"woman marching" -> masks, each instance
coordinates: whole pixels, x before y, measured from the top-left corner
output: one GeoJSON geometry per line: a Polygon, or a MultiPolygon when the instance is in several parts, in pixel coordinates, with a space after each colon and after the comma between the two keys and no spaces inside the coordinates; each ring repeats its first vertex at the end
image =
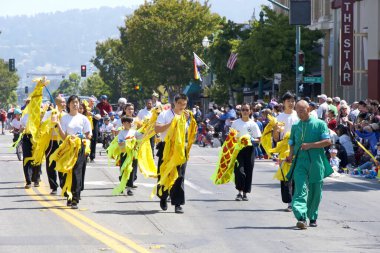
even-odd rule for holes
{"type": "Polygon", "coordinates": [[[51,160],[56,162],[56,170],[65,173],[65,185],[63,188],[63,192],[67,198],[67,205],[72,207],[72,209],[77,209],[80,198],[80,194],[83,186],[83,175],[86,162],[84,138],[85,139],[91,140],[91,127],[90,122],[87,117],[79,113],[80,101],[79,96],[73,95],[69,97],[67,104],[67,114],[63,116],[59,122],[57,118],[53,119],[59,131],[60,135],[64,141],[56,151],[51,155],[51,160]]]}
{"type": "MultiPolygon", "coordinates": [[[[251,193],[252,177],[255,157],[253,145],[249,145],[241,149],[237,155],[237,159],[238,163],[236,163],[234,171],[235,177],[235,184],[239,194],[235,197],[237,201],[248,201],[247,193],[251,193]]],[[[252,112],[250,104],[244,102],[241,107],[241,113],[242,117],[234,121],[231,128],[236,130],[238,132],[236,137],[239,138],[245,135],[249,135],[251,139],[251,142],[259,142],[259,138],[261,137],[261,132],[257,124],[250,117],[252,112]]]]}

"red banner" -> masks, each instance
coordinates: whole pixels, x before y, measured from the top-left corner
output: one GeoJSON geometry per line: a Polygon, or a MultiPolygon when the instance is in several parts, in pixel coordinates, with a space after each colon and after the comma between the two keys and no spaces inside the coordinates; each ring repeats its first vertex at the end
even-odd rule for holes
{"type": "Polygon", "coordinates": [[[354,0],[342,0],[341,13],[341,40],[340,65],[341,85],[353,85],[353,76],[354,42],[353,30],[354,20],[354,14],[353,10],[354,0]]]}

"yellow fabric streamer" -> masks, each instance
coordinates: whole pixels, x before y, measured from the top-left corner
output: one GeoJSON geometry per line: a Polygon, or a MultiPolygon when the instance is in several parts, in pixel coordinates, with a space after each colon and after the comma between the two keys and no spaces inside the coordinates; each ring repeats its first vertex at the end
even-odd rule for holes
{"type": "Polygon", "coordinates": [[[79,152],[81,148],[81,139],[76,136],[69,135],[66,138],[54,153],[50,157],[50,164],[55,160],[56,164],[55,170],[62,173],[67,174],[65,184],[62,190],[62,197],[65,192],[68,194],[68,198],[72,200],[71,186],[72,188],[72,172],[77,160],[79,152]]]}
{"type": "MultiPolygon", "coordinates": [[[[189,126],[187,135],[188,143],[185,148],[186,134],[186,118],[184,114],[180,115],[176,115],[173,119],[165,138],[165,145],[163,155],[163,162],[160,167],[160,179],[158,185],[162,186],[158,192],[159,196],[162,196],[163,192],[167,190],[170,191],[174,183],[178,177],[177,167],[185,163],[189,156],[190,150],[195,138],[197,124],[192,113],[189,111],[191,120],[189,126]]],[[[152,190],[155,192],[155,189],[152,190]]]]}
{"type": "Polygon", "coordinates": [[[283,160],[280,164],[279,168],[275,174],[273,178],[278,180],[281,181],[288,181],[287,177],[286,176],[290,170],[291,164],[291,163],[284,161],[283,160]],[[282,168],[282,173],[281,171],[282,168]]]}
{"type": "MultiPolygon", "coordinates": [[[[32,145],[36,145],[36,140],[41,121],[41,108],[43,92],[43,88],[51,82],[44,77],[42,78],[34,79],[33,82],[37,82],[36,87],[30,95],[31,100],[24,110],[22,116],[24,117],[28,113],[28,118],[25,129],[25,133],[32,135],[31,141],[32,145]]],[[[24,159],[24,166],[28,161],[32,160],[32,156],[24,159]]]]}
{"type": "Polygon", "coordinates": [[[159,114],[162,110],[161,106],[151,109],[152,115],[149,120],[144,120],[141,127],[138,131],[139,132],[144,134],[138,145],[138,152],[137,157],[139,169],[142,174],[147,178],[148,177],[157,178],[157,168],[154,161],[151,147],[150,142],[151,138],[156,135],[155,129],[155,124],[159,114]]]}
{"type": "MultiPolygon", "coordinates": [[[[87,112],[91,112],[91,107],[90,109],[89,104],[87,100],[82,100],[83,105],[87,108],[86,109],[87,112]]],[[[86,115],[86,116],[90,122],[91,130],[95,129],[94,128],[93,122],[93,118],[92,115],[86,115]]]]}
{"type": "Polygon", "coordinates": [[[290,132],[287,132],[282,140],[278,142],[275,148],[269,149],[269,151],[271,154],[274,153],[278,153],[278,158],[281,160],[285,159],[288,155],[289,157],[290,149],[289,144],[288,144],[290,136],[290,132]]]}
{"type": "Polygon", "coordinates": [[[263,147],[267,154],[270,159],[270,155],[271,157],[270,149],[272,149],[272,134],[274,126],[277,124],[277,119],[274,117],[268,114],[268,116],[267,116],[269,121],[262,134],[262,136],[260,140],[260,145],[263,147]]]}
{"type": "Polygon", "coordinates": [[[237,162],[237,157],[241,149],[248,146],[252,146],[251,140],[248,134],[240,137],[236,142],[236,137],[237,131],[234,129],[230,129],[230,132],[219,154],[219,161],[215,171],[211,178],[214,184],[219,185],[228,183],[234,180],[234,171],[235,165],[238,161],[237,162]]]}
{"type": "Polygon", "coordinates": [[[121,154],[121,150],[118,143],[118,136],[116,136],[112,141],[106,151],[108,159],[111,160],[111,159],[115,160],[116,167],[117,165],[118,167],[118,163],[120,159],[121,154]]]}

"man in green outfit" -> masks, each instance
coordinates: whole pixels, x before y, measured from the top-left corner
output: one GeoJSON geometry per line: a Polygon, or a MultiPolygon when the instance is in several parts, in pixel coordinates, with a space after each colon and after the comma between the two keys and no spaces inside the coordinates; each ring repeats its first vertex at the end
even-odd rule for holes
{"type": "Polygon", "coordinates": [[[322,195],[323,179],[333,173],[333,171],[324,152],[324,147],[331,145],[329,133],[326,122],[309,116],[309,106],[306,101],[302,100],[297,102],[295,109],[300,120],[292,126],[289,142],[290,148],[290,154],[287,158],[287,162],[292,162],[292,167],[287,176],[289,178],[293,176],[295,184],[295,189],[292,204],[293,212],[298,221],[296,226],[301,229],[307,229],[306,219],[310,219],[310,227],[317,227],[318,209],[322,195]],[[294,153],[295,156],[293,160],[294,153]]]}

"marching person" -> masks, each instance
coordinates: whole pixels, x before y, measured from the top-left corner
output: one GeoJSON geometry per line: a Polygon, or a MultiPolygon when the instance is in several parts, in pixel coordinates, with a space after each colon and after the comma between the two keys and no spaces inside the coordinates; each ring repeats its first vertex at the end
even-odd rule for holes
{"type": "Polygon", "coordinates": [[[195,140],[196,126],[195,120],[186,109],[188,99],[185,94],[179,94],[174,97],[174,108],[161,112],[158,117],[156,122],[155,129],[155,133],[161,133],[161,141],[157,146],[158,166],[158,176],[157,195],[160,199],[160,206],[162,210],[167,211],[167,199],[170,193],[171,204],[175,206],[175,213],[180,214],[184,212],[181,206],[185,204],[185,199],[184,182],[186,166],[188,158],[188,153],[191,147],[193,140],[195,140]],[[186,121],[190,119],[191,116],[191,122],[188,131],[188,138],[189,142],[185,152],[186,121]],[[168,166],[170,160],[173,162],[178,160],[185,161],[181,164],[177,164],[175,168],[168,166]],[[172,173],[177,176],[173,182],[169,175],[172,173]],[[179,142],[176,137],[179,137],[178,133],[184,136],[180,136],[182,142],[179,142]],[[183,155],[185,160],[178,159],[178,157],[183,155]],[[175,155],[170,155],[174,153],[174,149],[176,150],[175,155]],[[176,174],[171,170],[177,170],[176,174]],[[169,141],[170,145],[165,143],[169,141]]]}
{"type": "MultiPolygon", "coordinates": [[[[57,173],[55,169],[56,165],[54,161],[50,164],[50,157],[55,151],[59,146],[60,142],[61,142],[57,132],[56,131],[52,131],[51,140],[49,146],[45,152],[46,160],[46,168],[49,184],[51,191],[52,196],[57,194],[58,185],[57,182],[57,173]]],[[[66,102],[64,98],[58,95],[55,99],[55,103],[57,107],[58,113],[58,119],[60,119],[65,113],[64,111],[66,107],[66,102]]],[[[46,112],[42,120],[42,122],[46,121],[47,119],[51,117],[52,111],[47,111],[49,112],[46,112]]],[[[58,175],[61,189],[63,186],[63,174],[59,172],[58,171],[58,175]]]]}
{"type": "Polygon", "coordinates": [[[89,107],[91,110],[92,111],[87,113],[92,116],[92,136],[90,145],[91,151],[89,156],[90,160],[90,162],[94,162],[94,161],[96,154],[96,146],[98,138],[99,128],[99,121],[101,118],[100,112],[98,108],[96,106],[95,108],[96,97],[92,96],[88,99],[89,107]]]}
{"type": "MultiPolygon", "coordinates": [[[[150,119],[152,115],[152,113],[151,111],[153,107],[153,102],[151,99],[147,99],[145,108],[140,110],[137,115],[137,119],[139,122],[143,122],[145,118],[146,119],[150,119]]],[[[151,139],[150,137],[150,143],[152,150],[153,157],[154,157],[154,153],[155,137],[154,135],[151,139]]]]}
{"type": "MultiPolygon", "coordinates": [[[[79,113],[80,100],[78,96],[73,95],[68,98],[67,104],[67,112],[58,122],[58,118],[56,118],[56,126],[62,139],[66,141],[66,136],[72,136],[72,138],[78,137],[81,138],[81,146],[77,155],[76,163],[72,169],[72,186],[71,190],[72,194],[72,201],[68,198],[67,205],[72,207],[72,209],[77,209],[80,198],[80,194],[83,186],[83,177],[84,169],[86,162],[85,150],[85,146],[83,143],[83,138],[90,140],[91,138],[91,129],[90,122],[87,117],[79,113]]],[[[67,181],[67,175],[64,180],[67,181]]]]}
{"type": "Polygon", "coordinates": [[[317,227],[318,209],[322,196],[323,179],[333,173],[332,169],[324,151],[324,147],[331,145],[329,131],[325,122],[310,116],[308,103],[302,99],[296,103],[296,111],[300,121],[292,126],[289,142],[290,148],[290,153],[286,160],[293,163],[291,169],[287,176],[289,181],[293,178],[295,185],[294,194],[292,204],[293,212],[297,220],[296,226],[300,229],[307,229],[306,218],[310,220],[310,227],[317,227]]]}
{"type": "MultiPolygon", "coordinates": [[[[287,133],[290,133],[292,127],[295,123],[299,121],[296,111],[294,111],[296,95],[290,92],[286,92],[282,97],[282,101],[284,105],[284,111],[277,116],[278,124],[274,126],[273,134],[273,138],[275,142],[281,141],[287,133]]],[[[286,184],[285,179],[280,181],[281,190],[281,194],[283,203],[287,204],[285,211],[290,212],[292,211],[292,204],[291,206],[293,191],[293,183],[286,184]]],[[[282,166],[282,161],[280,161],[280,170],[282,169],[281,164],[282,166]]]]}
{"type": "MultiPolygon", "coordinates": [[[[251,193],[252,177],[254,165],[255,154],[254,150],[253,145],[250,146],[247,146],[240,150],[237,157],[238,162],[235,166],[234,172],[235,174],[235,186],[239,193],[236,197],[237,201],[243,200],[244,201],[248,201],[247,193],[251,193]]],[[[242,117],[234,121],[230,127],[238,131],[237,138],[238,138],[247,134],[251,137],[252,144],[254,143],[258,143],[261,136],[261,132],[256,122],[249,118],[252,112],[250,104],[244,102],[241,106],[241,113],[242,117]]]]}

